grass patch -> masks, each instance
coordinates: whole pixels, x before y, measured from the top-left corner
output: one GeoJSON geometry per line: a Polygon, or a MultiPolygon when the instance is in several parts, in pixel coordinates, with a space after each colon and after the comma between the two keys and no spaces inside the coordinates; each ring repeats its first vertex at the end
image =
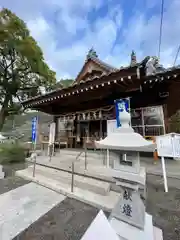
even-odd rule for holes
{"type": "Polygon", "coordinates": [[[25,162],[26,153],[26,149],[19,144],[17,143],[10,143],[8,144],[1,144],[0,147],[0,164],[16,163],[21,162],[25,162]]]}

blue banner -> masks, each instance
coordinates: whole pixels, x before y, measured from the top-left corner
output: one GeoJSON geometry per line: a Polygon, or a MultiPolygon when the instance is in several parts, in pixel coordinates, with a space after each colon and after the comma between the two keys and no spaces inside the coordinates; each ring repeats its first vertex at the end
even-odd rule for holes
{"type": "Polygon", "coordinates": [[[116,116],[117,127],[120,127],[121,125],[119,115],[120,117],[120,113],[125,109],[128,113],[130,110],[130,99],[128,98],[124,99],[115,100],[115,104],[116,116]]]}
{"type": "Polygon", "coordinates": [[[32,142],[35,143],[36,141],[36,139],[37,135],[36,137],[37,129],[37,116],[33,118],[32,121],[32,142]]]}

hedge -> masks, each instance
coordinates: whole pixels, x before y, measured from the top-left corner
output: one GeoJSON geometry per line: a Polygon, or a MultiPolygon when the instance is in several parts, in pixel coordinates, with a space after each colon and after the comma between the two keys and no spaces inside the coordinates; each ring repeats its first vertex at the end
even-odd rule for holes
{"type": "Polygon", "coordinates": [[[26,153],[27,150],[23,147],[21,146],[17,143],[11,144],[13,143],[5,144],[0,144],[0,164],[13,163],[23,162],[25,161],[26,153]]]}

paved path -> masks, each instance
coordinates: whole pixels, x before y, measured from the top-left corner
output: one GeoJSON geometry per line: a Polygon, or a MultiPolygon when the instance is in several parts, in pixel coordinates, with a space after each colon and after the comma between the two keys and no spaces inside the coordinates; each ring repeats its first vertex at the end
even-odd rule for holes
{"type": "Polygon", "coordinates": [[[23,186],[17,188],[13,190],[0,195],[0,240],[8,240],[12,239],[21,232],[28,227],[42,216],[45,214],[59,203],[65,199],[65,196],[62,195],[43,187],[33,183],[30,183],[23,186]]]}

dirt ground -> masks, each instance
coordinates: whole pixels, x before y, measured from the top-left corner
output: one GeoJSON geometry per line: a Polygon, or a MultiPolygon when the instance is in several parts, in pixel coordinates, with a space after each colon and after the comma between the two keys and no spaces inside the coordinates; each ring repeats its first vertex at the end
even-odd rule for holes
{"type": "Polygon", "coordinates": [[[30,182],[19,177],[12,176],[4,179],[0,179],[0,194],[2,194],[9,191],[21,186],[25,185],[26,184],[30,182]]]}
{"type": "Polygon", "coordinates": [[[147,212],[153,215],[153,219],[154,225],[158,226],[159,227],[163,230],[164,240],[179,240],[180,238],[180,180],[174,179],[168,179],[169,190],[168,194],[164,192],[163,181],[162,177],[152,176],[154,175],[149,175],[147,178],[147,195],[146,208],[147,212]]]}
{"type": "Polygon", "coordinates": [[[66,198],[64,201],[55,207],[41,218],[35,223],[31,225],[28,229],[12,240],[31,240],[29,239],[38,240],[80,240],[82,236],[99,211],[97,209],[86,204],[80,202],[73,199],[66,198]]]}
{"type": "MultiPolygon", "coordinates": [[[[79,240],[86,230],[89,225],[97,214],[99,210],[81,202],[72,199],[66,198],[63,202],[59,204],[33,224],[26,230],[14,239],[15,240],[79,240]]],[[[163,179],[161,177],[150,175],[148,175],[147,180],[147,195],[146,206],[147,212],[153,215],[154,226],[155,225],[159,227],[163,230],[164,240],[180,240],[180,180],[172,179],[168,179],[169,191],[168,193],[164,193],[163,183],[163,179]]],[[[29,182],[20,178],[14,177],[9,177],[3,180],[0,180],[0,194],[8,191],[25,184],[29,182]]]]}

